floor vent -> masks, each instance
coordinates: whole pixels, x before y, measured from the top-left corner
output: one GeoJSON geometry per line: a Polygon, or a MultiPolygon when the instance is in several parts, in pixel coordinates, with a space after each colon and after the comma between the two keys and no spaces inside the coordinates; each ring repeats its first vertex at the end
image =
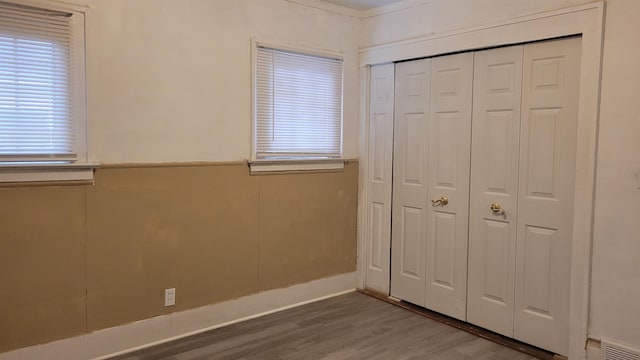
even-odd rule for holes
{"type": "Polygon", "coordinates": [[[604,356],[604,360],[640,360],[640,351],[635,350],[615,344],[603,341],[602,343],[604,356]]]}

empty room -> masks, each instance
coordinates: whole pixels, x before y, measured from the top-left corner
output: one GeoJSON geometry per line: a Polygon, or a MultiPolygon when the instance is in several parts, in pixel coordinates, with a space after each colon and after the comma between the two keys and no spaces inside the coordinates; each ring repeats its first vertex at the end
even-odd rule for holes
{"type": "Polygon", "coordinates": [[[53,360],[354,359],[514,360],[519,359],[640,360],[640,121],[635,107],[640,100],[640,0],[0,0],[0,360],[49,359],[53,360]]]}

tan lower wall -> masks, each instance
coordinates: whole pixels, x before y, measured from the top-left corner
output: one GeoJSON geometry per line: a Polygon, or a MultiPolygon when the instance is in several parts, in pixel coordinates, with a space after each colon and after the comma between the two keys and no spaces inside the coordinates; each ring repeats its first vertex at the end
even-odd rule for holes
{"type": "Polygon", "coordinates": [[[172,312],[179,311],[255,293],[355,270],[358,165],[352,161],[340,172],[250,176],[246,165],[222,165],[135,167],[106,168],[97,170],[95,186],[37,187],[0,188],[0,352],[71,336],[172,312]],[[167,308],[163,306],[165,288],[176,287],[176,306],[167,308]]]}
{"type": "Polygon", "coordinates": [[[54,187],[50,188],[35,187],[31,188],[0,188],[0,352],[15,348],[79,334],[85,330],[86,303],[85,299],[86,279],[85,259],[86,255],[85,226],[85,189],[81,187],[54,187]]]}

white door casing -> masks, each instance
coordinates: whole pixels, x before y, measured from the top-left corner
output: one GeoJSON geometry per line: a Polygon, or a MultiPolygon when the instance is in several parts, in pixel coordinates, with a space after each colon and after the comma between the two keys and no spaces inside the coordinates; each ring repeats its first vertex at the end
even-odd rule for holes
{"type": "Polygon", "coordinates": [[[367,178],[368,192],[366,210],[367,219],[366,223],[365,236],[367,240],[365,287],[387,294],[389,289],[391,217],[392,165],[394,92],[394,64],[389,64],[371,66],[370,113],[368,160],[369,160],[367,178]]]}
{"type": "Polygon", "coordinates": [[[427,195],[428,173],[428,151],[430,71],[430,59],[424,59],[396,64],[396,82],[394,128],[393,193],[392,208],[391,295],[418,305],[424,305],[426,280],[425,276],[426,264],[427,211],[430,204],[427,195]]]}
{"type": "Polygon", "coordinates": [[[514,334],[517,339],[548,349],[559,354],[567,355],[569,350],[569,323],[571,266],[576,160],[581,39],[573,38],[525,45],[524,51],[524,66],[521,127],[516,258],[516,288],[514,334]]]}
{"type": "Polygon", "coordinates": [[[426,294],[425,307],[462,320],[466,319],[468,225],[472,92],[473,72],[473,52],[438,57],[431,59],[431,79],[429,129],[429,171],[428,198],[433,201],[446,197],[449,202],[445,205],[441,203],[429,204],[427,221],[426,294]]]}
{"type": "MultiPolygon", "coordinates": [[[[602,0],[586,4],[511,18],[499,22],[446,32],[426,35],[378,45],[368,45],[360,50],[360,65],[364,66],[425,57],[460,51],[536,41],[578,34],[582,35],[581,63],[579,71],[579,116],[576,164],[575,195],[573,205],[574,218],[571,257],[571,280],[570,289],[571,297],[569,313],[570,323],[570,344],[569,359],[580,359],[585,357],[585,342],[587,338],[587,328],[591,249],[598,117],[599,112],[600,76],[602,65],[604,14],[605,5],[602,0]]],[[[369,164],[368,153],[366,147],[362,153],[363,178],[367,177],[369,164]]],[[[360,189],[366,197],[370,193],[368,181],[360,181],[360,189]]],[[[366,255],[362,265],[360,278],[367,275],[366,255]]],[[[365,237],[368,227],[363,223],[363,244],[371,240],[365,237]]],[[[363,89],[363,105],[367,98],[363,89]]],[[[364,253],[369,246],[361,246],[364,253]]],[[[368,125],[361,128],[368,129],[368,125]]]]}
{"type": "Polygon", "coordinates": [[[475,52],[471,168],[468,289],[467,318],[469,322],[507,336],[513,337],[515,269],[517,204],[520,119],[523,45],[507,47],[475,52]],[[494,203],[500,205],[500,210],[493,211],[490,207],[494,203]]]}
{"type": "Polygon", "coordinates": [[[577,130],[577,116],[580,57],[580,38],[572,38],[406,62],[397,65],[394,142],[392,254],[391,295],[459,319],[464,320],[561,354],[567,354],[569,347],[569,302],[577,130]]]}

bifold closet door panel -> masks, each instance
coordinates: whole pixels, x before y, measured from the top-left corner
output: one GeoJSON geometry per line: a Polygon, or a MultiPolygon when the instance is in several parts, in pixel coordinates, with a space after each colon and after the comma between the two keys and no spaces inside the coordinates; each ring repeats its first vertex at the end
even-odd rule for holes
{"type": "Polygon", "coordinates": [[[423,306],[425,299],[426,278],[425,273],[428,197],[427,199],[428,165],[428,132],[430,68],[430,59],[396,63],[396,78],[394,132],[394,156],[393,179],[391,289],[392,296],[423,306]]]}
{"type": "Polygon", "coordinates": [[[467,269],[470,153],[473,68],[473,52],[431,58],[431,79],[429,129],[429,168],[428,199],[430,200],[427,221],[427,282],[425,307],[461,320],[466,320],[467,269]]]}
{"type": "Polygon", "coordinates": [[[573,201],[575,180],[581,38],[566,39],[524,45],[524,65],[518,205],[516,265],[516,292],[514,334],[517,339],[565,355],[568,351],[568,321],[570,293],[571,246],[573,227],[573,201]]]}
{"type": "Polygon", "coordinates": [[[508,47],[475,52],[471,167],[469,253],[467,321],[507,336],[513,337],[516,234],[518,174],[523,45],[508,47]]]}
{"type": "Polygon", "coordinates": [[[371,66],[370,80],[370,104],[369,127],[368,164],[367,184],[368,188],[366,210],[367,217],[365,233],[366,251],[366,264],[365,287],[388,294],[389,290],[391,219],[392,165],[393,127],[394,95],[394,64],[388,64],[371,66]]]}

